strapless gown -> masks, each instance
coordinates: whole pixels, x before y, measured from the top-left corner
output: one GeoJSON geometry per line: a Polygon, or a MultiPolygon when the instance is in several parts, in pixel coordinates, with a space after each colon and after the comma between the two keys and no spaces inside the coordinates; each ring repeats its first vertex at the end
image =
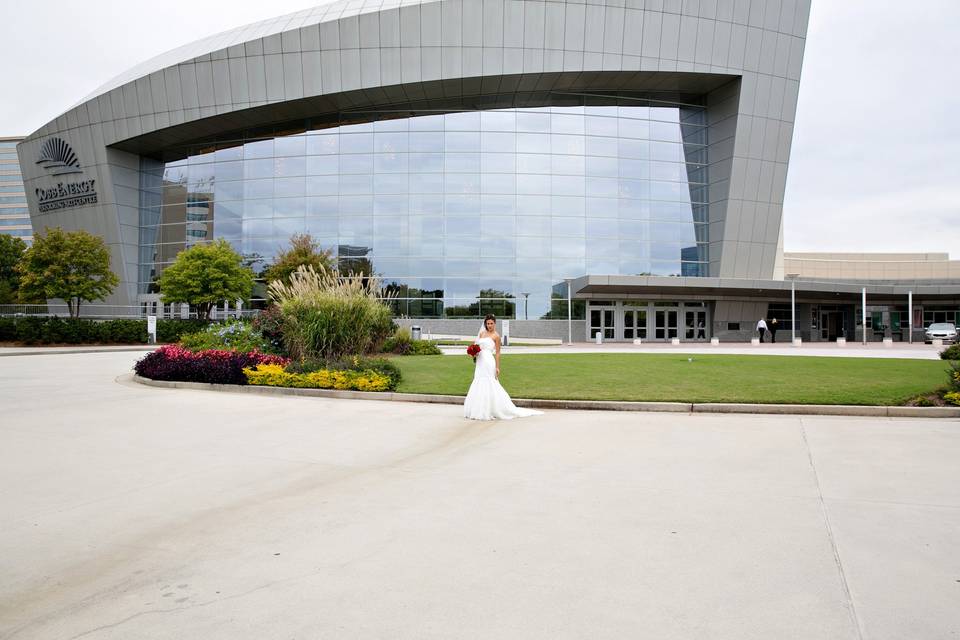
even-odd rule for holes
{"type": "Polygon", "coordinates": [[[544,412],[516,407],[496,377],[495,341],[488,336],[476,340],[481,349],[476,359],[474,378],[464,402],[464,414],[466,418],[479,420],[508,419],[538,415],[544,412]]]}

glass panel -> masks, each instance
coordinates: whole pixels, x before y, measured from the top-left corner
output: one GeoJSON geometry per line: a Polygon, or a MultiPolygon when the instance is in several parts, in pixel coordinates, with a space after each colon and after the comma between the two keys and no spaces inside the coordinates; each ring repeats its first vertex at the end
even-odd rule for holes
{"type": "MultiPolygon", "coordinates": [[[[275,253],[295,230],[310,233],[326,247],[351,251],[373,247],[394,279],[435,278],[441,283],[453,272],[480,279],[472,295],[495,286],[515,291],[517,274],[532,281],[526,312],[535,317],[565,317],[565,299],[557,300],[556,284],[589,273],[699,276],[706,273],[709,209],[705,187],[708,139],[703,108],[663,105],[652,107],[633,96],[631,103],[617,96],[580,98],[544,93],[516,93],[517,104],[543,104],[539,107],[410,115],[351,113],[351,122],[285,123],[285,129],[305,132],[265,139],[262,132],[240,134],[235,142],[195,141],[184,150],[184,158],[160,164],[145,160],[141,170],[142,292],[176,253],[155,251],[152,246],[173,246],[212,237],[225,237],[245,253],[275,253]],[[199,202],[210,203],[202,220],[196,219],[199,202]],[[166,227],[179,228],[177,239],[160,233],[166,227]]],[[[663,340],[680,331],[697,340],[699,315],[678,317],[676,309],[651,320],[663,340]]],[[[646,337],[646,309],[624,313],[623,338],[646,337]]],[[[396,309],[439,317],[445,313],[442,290],[429,309],[406,301],[396,309]]],[[[449,294],[450,313],[479,311],[480,301],[449,294]]],[[[604,314],[596,328],[609,338],[616,323],[604,314]]],[[[349,264],[369,258],[340,254],[349,264]]],[[[584,314],[586,304],[578,300],[574,313],[584,314]]]]}

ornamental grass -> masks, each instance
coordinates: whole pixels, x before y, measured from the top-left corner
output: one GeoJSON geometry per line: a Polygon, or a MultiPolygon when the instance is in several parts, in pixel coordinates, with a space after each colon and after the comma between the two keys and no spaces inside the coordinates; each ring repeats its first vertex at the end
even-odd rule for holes
{"type": "Polygon", "coordinates": [[[282,316],[282,334],[287,353],[294,359],[339,359],[348,354],[368,354],[376,351],[391,333],[393,327],[390,309],[383,301],[379,280],[373,277],[355,276],[341,276],[334,272],[318,272],[307,264],[291,274],[289,284],[279,280],[269,283],[269,295],[279,308],[282,316]]]}

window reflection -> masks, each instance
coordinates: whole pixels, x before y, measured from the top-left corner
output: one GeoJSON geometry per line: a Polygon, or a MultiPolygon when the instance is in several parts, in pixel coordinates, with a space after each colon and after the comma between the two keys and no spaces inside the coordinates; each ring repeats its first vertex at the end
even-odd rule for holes
{"type": "MultiPolygon", "coordinates": [[[[270,139],[250,139],[232,144],[198,144],[196,152],[157,169],[144,165],[141,213],[141,277],[155,278],[183,247],[224,237],[245,253],[262,255],[261,266],[288,243],[291,233],[307,233],[338,254],[341,268],[372,269],[404,296],[393,305],[401,313],[464,317],[486,308],[523,314],[515,299],[521,291],[530,293],[524,304],[527,317],[541,317],[559,310],[555,288],[559,280],[591,273],[614,274],[706,275],[708,230],[705,110],[698,108],[612,104],[424,114],[400,119],[389,113],[374,122],[330,126],[270,139]]],[[[140,282],[142,292],[154,285],[140,282]]]]}

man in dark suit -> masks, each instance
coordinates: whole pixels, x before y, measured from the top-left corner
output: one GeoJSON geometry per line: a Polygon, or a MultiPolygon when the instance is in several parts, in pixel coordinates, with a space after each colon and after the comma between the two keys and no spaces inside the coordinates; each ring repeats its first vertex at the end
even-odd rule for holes
{"type": "Polygon", "coordinates": [[[768,324],[768,330],[771,335],[771,342],[774,343],[776,342],[776,334],[778,326],[778,322],[775,317],[770,320],[768,324]]]}

